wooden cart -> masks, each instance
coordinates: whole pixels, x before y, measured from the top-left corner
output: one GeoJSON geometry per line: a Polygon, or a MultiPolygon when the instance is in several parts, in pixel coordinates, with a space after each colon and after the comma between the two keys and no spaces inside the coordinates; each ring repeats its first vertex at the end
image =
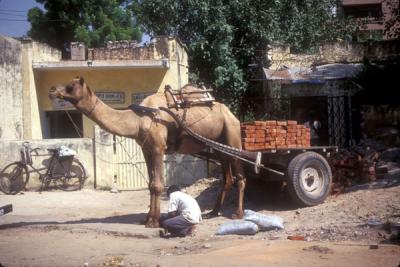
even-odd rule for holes
{"type": "Polygon", "coordinates": [[[171,115],[189,135],[206,145],[208,150],[195,155],[206,159],[216,160],[213,150],[232,156],[246,163],[245,168],[246,175],[270,181],[286,181],[291,196],[295,202],[303,206],[311,206],[316,205],[324,201],[329,194],[332,182],[332,172],[326,158],[338,151],[338,147],[334,146],[322,146],[298,148],[285,148],[271,149],[259,151],[247,151],[228,146],[206,138],[192,131],[178,115],[166,108],[160,108],[171,115]]]}

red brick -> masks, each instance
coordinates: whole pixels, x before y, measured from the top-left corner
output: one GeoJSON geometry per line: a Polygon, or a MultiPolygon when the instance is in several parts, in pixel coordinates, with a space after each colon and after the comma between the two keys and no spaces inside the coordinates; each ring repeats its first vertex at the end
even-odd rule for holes
{"type": "Polygon", "coordinates": [[[266,121],[254,121],[254,125],[258,126],[262,126],[265,127],[266,125],[266,121]]]}
{"type": "Polygon", "coordinates": [[[255,142],[255,138],[242,138],[242,142],[250,143],[254,143],[255,142]]]}
{"type": "Polygon", "coordinates": [[[254,125],[243,125],[242,123],[241,128],[241,129],[246,130],[255,130],[256,128],[256,126],[254,125]]]}
{"type": "Polygon", "coordinates": [[[266,121],[265,121],[267,126],[273,126],[277,125],[277,121],[273,120],[268,120],[266,121]]]}

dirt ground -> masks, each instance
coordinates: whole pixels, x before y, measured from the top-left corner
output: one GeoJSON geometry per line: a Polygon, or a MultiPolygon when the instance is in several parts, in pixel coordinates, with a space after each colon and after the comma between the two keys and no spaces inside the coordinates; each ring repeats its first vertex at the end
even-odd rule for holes
{"type": "MultiPolygon", "coordinates": [[[[183,238],[163,239],[159,237],[159,229],[148,229],[139,223],[144,219],[148,209],[149,197],[147,190],[112,193],[105,191],[86,190],[75,192],[27,192],[13,196],[0,195],[0,205],[13,204],[13,212],[0,217],[0,266],[257,266],[294,266],[298,267],[315,266],[400,266],[400,247],[386,227],[369,225],[367,221],[376,218],[383,222],[400,222],[400,186],[381,189],[356,191],[328,198],[326,202],[318,206],[298,209],[291,204],[285,195],[277,194],[273,197],[267,197],[259,185],[256,190],[247,194],[245,207],[266,214],[273,214],[283,217],[285,229],[278,231],[260,232],[253,236],[239,236],[235,235],[219,236],[214,235],[219,225],[230,220],[228,216],[232,213],[235,194],[230,194],[221,216],[203,221],[197,228],[195,236],[183,238]],[[288,240],[288,236],[303,236],[305,241],[296,241],[288,240]]],[[[201,180],[184,190],[197,198],[201,206],[205,211],[211,208],[215,200],[219,181],[210,178],[201,180]]],[[[163,196],[162,208],[165,212],[167,200],[163,196]]]]}

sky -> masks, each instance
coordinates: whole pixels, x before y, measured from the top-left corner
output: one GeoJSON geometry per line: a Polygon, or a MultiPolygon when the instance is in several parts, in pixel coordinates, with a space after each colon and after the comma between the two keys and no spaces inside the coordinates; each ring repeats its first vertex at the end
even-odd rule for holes
{"type": "MultiPolygon", "coordinates": [[[[26,35],[28,30],[30,29],[30,24],[27,20],[27,14],[28,10],[36,6],[43,9],[43,5],[38,3],[34,0],[0,0],[0,34],[12,37],[20,37],[26,35]]],[[[144,34],[142,39],[142,43],[148,42],[150,38],[148,35],[144,34]]]]}
{"type": "Polygon", "coordinates": [[[12,37],[20,37],[25,35],[30,28],[30,24],[27,20],[27,11],[32,8],[36,6],[42,8],[43,6],[34,0],[0,0],[0,34],[12,37]]]}

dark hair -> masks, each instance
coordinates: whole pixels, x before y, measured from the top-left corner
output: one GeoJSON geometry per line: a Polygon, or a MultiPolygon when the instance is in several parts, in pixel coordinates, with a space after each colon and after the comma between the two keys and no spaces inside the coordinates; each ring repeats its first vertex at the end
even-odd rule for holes
{"type": "Polygon", "coordinates": [[[171,185],[167,190],[167,196],[169,197],[171,193],[178,191],[180,191],[180,188],[176,185],[171,185]]]}

